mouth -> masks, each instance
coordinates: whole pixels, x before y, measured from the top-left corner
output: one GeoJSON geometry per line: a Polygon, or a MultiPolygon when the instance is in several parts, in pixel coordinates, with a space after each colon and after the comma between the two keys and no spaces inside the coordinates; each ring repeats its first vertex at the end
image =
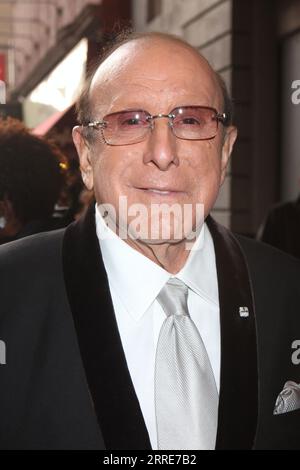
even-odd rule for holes
{"type": "Polygon", "coordinates": [[[143,189],[141,190],[156,194],[163,195],[168,195],[174,193],[175,193],[175,191],[169,190],[159,190],[151,188],[146,188],[148,189],[143,189]]]}
{"type": "Polygon", "coordinates": [[[164,196],[173,195],[183,194],[183,191],[167,187],[162,188],[144,187],[136,187],[137,190],[156,195],[164,196]]]}
{"type": "Polygon", "coordinates": [[[151,198],[151,200],[164,201],[175,201],[184,194],[182,191],[175,190],[171,189],[167,189],[147,188],[136,188],[140,191],[147,197],[151,198]]]}

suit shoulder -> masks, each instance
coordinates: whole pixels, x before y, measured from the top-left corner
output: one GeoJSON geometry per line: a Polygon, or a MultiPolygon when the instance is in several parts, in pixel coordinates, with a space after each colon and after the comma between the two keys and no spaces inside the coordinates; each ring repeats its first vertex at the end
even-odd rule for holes
{"type": "Polygon", "coordinates": [[[299,281],[300,275],[300,260],[272,246],[262,242],[254,240],[238,234],[234,234],[241,247],[250,266],[253,265],[257,266],[261,271],[265,273],[268,271],[273,274],[276,271],[281,273],[280,276],[284,272],[288,272],[291,274],[297,275],[299,281]]]}
{"type": "Polygon", "coordinates": [[[0,246],[0,269],[4,271],[4,275],[8,268],[14,269],[21,265],[24,270],[24,267],[30,267],[39,266],[41,269],[41,265],[55,259],[60,252],[65,229],[60,229],[53,231],[40,233],[17,240],[0,246]]]}

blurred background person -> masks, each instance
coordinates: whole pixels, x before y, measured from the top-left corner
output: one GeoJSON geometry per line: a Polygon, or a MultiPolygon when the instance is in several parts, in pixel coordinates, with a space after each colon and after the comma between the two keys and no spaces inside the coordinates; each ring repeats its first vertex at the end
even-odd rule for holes
{"type": "Polygon", "coordinates": [[[295,200],[283,203],[277,204],[271,208],[258,234],[258,239],[292,255],[300,259],[300,193],[297,199],[295,200]]]}
{"type": "Polygon", "coordinates": [[[94,196],[94,192],[85,188],[80,192],[78,200],[78,209],[75,215],[74,214],[74,219],[77,220],[85,213],[92,202],[95,198],[94,196]]]}
{"type": "Polygon", "coordinates": [[[85,189],[82,181],[81,174],[79,168],[79,164],[78,159],[72,158],[68,160],[65,182],[63,189],[60,196],[60,201],[65,199],[65,205],[67,209],[64,214],[64,218],[66,225],[72,222],[76,219],[76,214],[81,213],[82,204],[80,200],[81,194],[85,189]]]}
{"type": "Polygon", "coordinates": [[[66,160],[58,148],[52,143],[31,134],[21,121],[11,118],[0,120],[0,216],[1,220],[0,231],[0,244],[27,236],[36,233],[56,229],[66,225],[64,218],[53,217],[54,206],[59,199],[64,183],[64,175],[66,171],[66,160]]]}

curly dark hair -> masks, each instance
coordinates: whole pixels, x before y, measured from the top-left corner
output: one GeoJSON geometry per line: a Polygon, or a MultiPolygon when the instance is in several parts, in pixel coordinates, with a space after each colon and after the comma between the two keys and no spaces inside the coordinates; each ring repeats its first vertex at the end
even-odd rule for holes
{"type": "Polygon", "coordinates": [[[65,163],[65,158],[58,148],[51,142],[45,140],[30,133],[29,129],[21,122],[12,118],[8,118],[0,121],[0,200],[8,199],[11,203],[18,219],[24,224],[32,220],[44,218],[51,216],[54,206],[58,199],[64,180],[63,171],[61,167],[61,163],[65,163]]]}

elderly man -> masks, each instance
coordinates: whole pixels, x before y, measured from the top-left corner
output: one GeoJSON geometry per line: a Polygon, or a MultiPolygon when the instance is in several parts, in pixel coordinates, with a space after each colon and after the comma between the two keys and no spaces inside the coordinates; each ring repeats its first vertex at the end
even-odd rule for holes
{"type": "Polygon", "coordinates": [[[233,234],[215,222],[209,215],[222,184],[237,132],[231,121],[228,97],[222,81],[200,54],[185,42],[168,35],[148,33],[124,38],[108,52],[86,85],[79,101],[79,126],[72,131],[79,156],[83,180],[87,188],[94,191],[97,204],[91,206],[84,218],[61,231],[40,235],[7,245],[0,253],[1,291],[0,337],[6,347],[6,361],[1,367],[0,440],[2,448],[93,449],[206,449],[299,448],[300,414],[300,378],[299,263],[276,250],[233,234]]]}

